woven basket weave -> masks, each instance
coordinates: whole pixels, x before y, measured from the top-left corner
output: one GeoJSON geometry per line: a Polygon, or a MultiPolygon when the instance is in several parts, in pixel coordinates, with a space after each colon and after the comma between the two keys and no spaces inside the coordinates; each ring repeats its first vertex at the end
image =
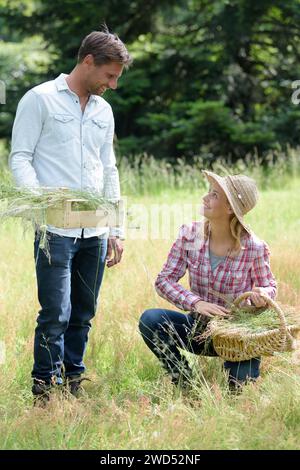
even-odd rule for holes
{"type": "MultiPolygon", "coordinates": [[[[296,336],[300,329],[298,326],[288,326],[283,312],[279,305],[269,297],[265,295],[261,295],[270,307],[274,309],[278,315],[280,320],[280,325],[278,328],[257,333],[246,333],[242,330],[238,330],[231,332],[218,332],[218,327],[211,324],[211,336],[214,348],[218,355],[226,360],[236,362],[250,359],[261,355],[272,356],[275,352],[292,351],[296,348],[296,336]]],[[[246,292],[237,298],[233,303],[236,308],[240,303],[251,295],[251,292],[246,292]]]]}

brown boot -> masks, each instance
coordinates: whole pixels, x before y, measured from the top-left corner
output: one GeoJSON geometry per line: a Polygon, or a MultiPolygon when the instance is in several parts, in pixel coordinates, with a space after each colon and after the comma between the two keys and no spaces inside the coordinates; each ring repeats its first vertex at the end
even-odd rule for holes
{"type": "Polygon", "coordinates": [[[50,396],[51,384],[44,381],[40,379],[34,378],[32,389],[32,391],[34,398],[34,406],[38,406],[45,407],[49,401],[50,400],[50,396]]]}
{"type": "Polygon", "coordinates": [[[87,378],[81,378],[81,376],[79,375],[72,375],[67,377],[66,381],[66,385],[68,390],[71,394],[77,398],[78,398],[83,394],[84,390],[82,386],[82,382],[86,380],[89,381],[91,380],[87,378]]]}

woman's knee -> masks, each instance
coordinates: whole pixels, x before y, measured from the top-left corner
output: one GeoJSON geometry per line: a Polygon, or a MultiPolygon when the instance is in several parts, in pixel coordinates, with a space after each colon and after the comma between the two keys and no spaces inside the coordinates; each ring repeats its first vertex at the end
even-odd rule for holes
{"type": "Polygon", "coordinates": [[[156,330],[158,326],[162,319],[161,310],[159,309],[148,309],[143,312],[143,313],[140,318],[139,323],[139,328],[142,334],[149,332],[149,330],[154,331],[156,330]]]}
{"type": "Polygon", "coordinates": [[[254,380],[258,378],[260,374],[260,358],[254,358],[246,361],[236,362],[227,361],[224,363],[224,367],[229,373],[229,379],[234,379],[241,382],[245,382],[250,379],[254,380]]]}

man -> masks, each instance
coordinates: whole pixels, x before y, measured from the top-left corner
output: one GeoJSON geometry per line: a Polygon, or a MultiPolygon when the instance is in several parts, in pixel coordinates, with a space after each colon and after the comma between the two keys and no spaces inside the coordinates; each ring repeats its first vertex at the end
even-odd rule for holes
{"type": "MultiPolygon", "coordinates": [[[[123,42],[105,27],[103,31],[93,32],[84,38],[78,53],[78,62],[69,75],[61,74],[54,80],[43,83],[29,90],[23,97],[18,106],[12,134],[12,146],[9,164],[17,185],[35,188],[40,186],[73,188],[98,192],[104,197],[116,201],[120,199],[119,177],[113,148],[114,120],[111,106],[101,97],[107,88],[115,90],[123,69],[128,67],[132,60],[123,42]]],[[[35,234],[34,250],[39,300],[41,307],[37,320],[34,345],[33,387],[32,392],[37,397],[48,397],[51,386],[62,383],[65,376],[70,392],[77,395],[85,368],[83,361],[91,320],[96,311],[98,295],[105,266],[111,267],[120,262],[123,249],[121,240],[123,236],[122,228],[111,228],[61,229],[48,225],[47,230],[51,258],[50,262],[39,248],[39,232],[35,234]]]]}

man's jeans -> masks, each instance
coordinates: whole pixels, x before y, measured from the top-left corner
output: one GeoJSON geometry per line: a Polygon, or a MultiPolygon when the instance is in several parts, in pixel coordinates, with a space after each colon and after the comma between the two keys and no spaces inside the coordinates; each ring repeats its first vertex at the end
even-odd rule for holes
{"type": "MultiPolygon", "coordinates": [[[[197,342],[192,338],[196,328],[198,333],[204,330],[206,325],[201,323],[190,314],[184,314],[175,311],[162,309],[149,309],[144,312],[140,319],[139,328],[146,344],[150,349],[158,358],[164,367],[171,376],[173,382],[178,383],[179,379],[188,381],[191,377],[192,372],[186,358],[180,352],[179,348],[184,349],[198,355],[213,356],[217,356],[211,341],[197,342]]],[[[250,380],[255,380],[259,375],[260,358],[254,358],[250,360],[238,362],[224,361],[224,367],[228,374],[229,384],[231,386],[242,384],[250,380]]]]}
{"type": "Polygon", "coordinates": [[[37,320],[34,344],[34,365],[32,373],[33,378],[42,380],[46,383],[62,383],[62,365],[66,376],[78,375],[84,372],[85,368],[83,358],[88,339],[88,333],[91,326],[90,321],[96,313],[98,295],[103,276],[107,251],[107,239],[98,237],[83,238],[64,237],[48,232],[50,255],[50,264],[47,257],[39,247],[39,239],[36,233],[34,247],[38,292],[38,297],[41,307],[37,320]]]}

